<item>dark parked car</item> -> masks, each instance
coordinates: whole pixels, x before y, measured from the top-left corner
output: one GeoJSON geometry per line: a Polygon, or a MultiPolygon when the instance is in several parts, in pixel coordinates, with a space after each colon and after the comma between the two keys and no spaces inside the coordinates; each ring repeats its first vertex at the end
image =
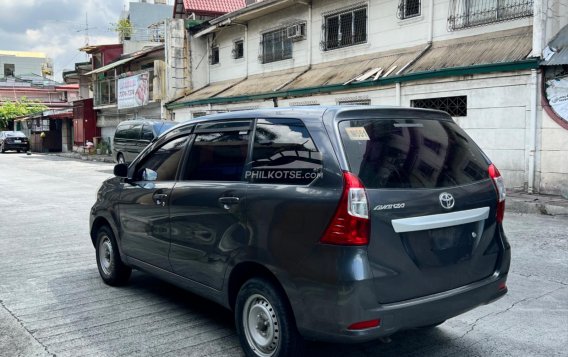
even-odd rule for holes
{"type": "Polygon", "coordinates": [[[101,277],[109,285],[125,284],[133,268],[140,269],[206,297],[234,311],[237,330],[245,353],[250,356],[295,356],[301,354],[303,338],[339,342],[361,342],[387,336],[404,329],[435,326],[459,314],[502,297],[507,292],[506,281],[510,263],[510,248],[502,227],[506,191],[501,174],[466,133],[444,112],[418,109],[368,107],[317,107],[247,111],[214,115],[183,123],[160,136],[129,166],[117,164],[114,178],[104,181],[90,215],[91,236],[101,277]]]}
{"type": "Polygon", "coordinates": [[[130,162],[155,138],[168,129],[178,124],[172,121],[156,120],[149,120],[142,119],[138,120],[122,121],[117,127],[113,141],[113,156],[118,163],[126,163],[130,162]]]}
{"type": "Polygon", "coordinates": [[[18,153],[22,151],[28,151],[30,147],[29,141],[25,134],[19,131],[0,131],[0,151],[3,153],[10,150],[17,151],[18,153]]]}

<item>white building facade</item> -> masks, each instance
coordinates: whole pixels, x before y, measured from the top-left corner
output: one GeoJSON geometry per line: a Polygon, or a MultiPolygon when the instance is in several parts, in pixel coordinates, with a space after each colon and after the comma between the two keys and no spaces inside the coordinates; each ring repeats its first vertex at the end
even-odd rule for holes
{"type": "Polygon", "coordinates": [[[413,0],[321,1],[266,0],[210,21],[210,25],[193,34],[189,42],[192,86],[188,95],[165,106],[178,122],[209,113],[273,106],[366,104],[425,107],[445,110],[467,131],[495,163],[505,178],[508,188],[550,194],[568,194],[568,131],[549,118],[541,106],[541,81],[539,59],[546,44],[568,21],[567,0],[413,0]]]}

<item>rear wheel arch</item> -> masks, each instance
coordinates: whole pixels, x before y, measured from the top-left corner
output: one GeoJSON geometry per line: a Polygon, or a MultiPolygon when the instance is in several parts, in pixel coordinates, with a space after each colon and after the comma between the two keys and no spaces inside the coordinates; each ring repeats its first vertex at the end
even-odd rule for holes
{"type": "MultiPolygon", "coordinates": [[[[252,262],[243,262],[235,266],[230,273],[227,290],[228,292],[228,303],[230,308],[234,311],[236,299],[240,289],[246,281],[252,278],[264,278],[269,280],[274,283],[286,298],[289,305],[291,305],[290,298],[286,292],[286,291],[274,273],[264,266],[258,263],[252,262]]],[[[290,310],[294,312],[294,309],[290,310]]]]}

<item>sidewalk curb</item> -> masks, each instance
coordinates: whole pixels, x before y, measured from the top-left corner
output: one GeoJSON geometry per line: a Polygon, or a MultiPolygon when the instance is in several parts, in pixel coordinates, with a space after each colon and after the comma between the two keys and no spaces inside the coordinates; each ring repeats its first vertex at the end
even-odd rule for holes
{"type": "Polygon", "coordinates": [[[64,158],[80,160],[85,161],[102,162],[107,163],[116,163],[111,156],[105,155],[83,154],[75,152],[70,153],[50,153],[45,155],[62,157],[64,158]]]}
{"type": "Polygon", "coordinates": [[[568,217],[568,200],[565,199],[559,196],[547,196],[523,194],[518,196],[508,196],[506,200],[506,210],[510,212],[521,213],[538,214],[554,216],[564,216],[568,217]]]}

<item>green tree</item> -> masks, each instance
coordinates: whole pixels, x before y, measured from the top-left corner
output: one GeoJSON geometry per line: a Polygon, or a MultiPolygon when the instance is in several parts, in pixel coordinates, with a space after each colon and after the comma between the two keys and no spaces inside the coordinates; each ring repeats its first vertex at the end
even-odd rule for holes
{"type": "Polygon", "coordinates": [[[18,100],[14,101],[7,101],[0,105],[0,128],[7,128],[10,121],[18,117],[34,114],[49,109],[45,105],[29,100],[25,97],[23,97],[18,100]]]}

